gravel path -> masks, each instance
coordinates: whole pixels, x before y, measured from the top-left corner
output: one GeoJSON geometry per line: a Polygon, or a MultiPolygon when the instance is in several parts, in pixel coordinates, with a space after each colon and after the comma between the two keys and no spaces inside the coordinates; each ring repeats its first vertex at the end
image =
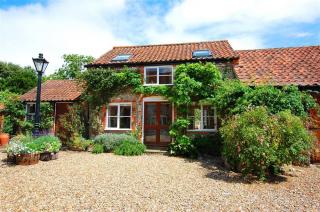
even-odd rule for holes
{"type": "MultiPolygon", "coordinates": [[[[270,211],[278,210],[283,211],[320,210],[320,168],[313,166],[306,168],[298,167],[298,177],[282,177],[271,183],[263,183],[257,182],[249,183],[243,180],[236,174],[227,172],[218,167],[218,162],[198,161],[192,161],[181,158],[152,154],[134,157],[125,157],[108,154],[95,155],[84,152],[61,152],[58,160],[40,163],[32,166],[8,166],[5,162],[0,161],[0,211],[38,210],[71,211],[79,210],[114,211],[124,210],[129,211],[163,211],[204,211],[221,210],[226,211],[233,210],[266,210],[270,211]]],[[[0,160],[6,157],[5,153],[0,153],[0,160]]]]}

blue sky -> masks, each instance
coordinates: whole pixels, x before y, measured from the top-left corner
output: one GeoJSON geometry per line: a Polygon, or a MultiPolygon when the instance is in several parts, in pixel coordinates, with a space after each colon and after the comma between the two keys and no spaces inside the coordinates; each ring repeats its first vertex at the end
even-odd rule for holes
{"type": "Polygon", "coordinates": [[[164,1],[148,0],[0,0],[0,41],[1,45],[0,52],[0,60],[26,65],[32,65],[31,57],[43,52],[45,56],[50,62],[47,73],[51,73],[62,65],[62,54],[75,53],[89,55],[97,57],[117,45],[127,45],[150,44],[212,40],[229,40],[234,49],[246,49],[314,45],[320,45],[320,0],[187,0],[168,0],[164,1]]]}

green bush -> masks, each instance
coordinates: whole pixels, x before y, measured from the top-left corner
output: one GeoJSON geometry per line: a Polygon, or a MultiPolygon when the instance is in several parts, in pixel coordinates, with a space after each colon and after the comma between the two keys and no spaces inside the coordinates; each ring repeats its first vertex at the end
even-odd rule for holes
{"type": "Polygon", "coordinates": [[[125,141],[128,141],[133,143],[137,143],[138,141],[136,137],[132,135],[126,134],[107,133],[106,134],[102,134],[95,137],[94,139],[94,143],[102,144],[104,146],[104,150],[107,152],[113,151],[114,149],[125,141]]]}
{"type": "Polygon", "coordinates": [[[192,143],[195,147],[199,154],[206,154],[214,156],[220,156],[222,151],[222,140],[221,136],[219,132],[216,133],[207,135],[194,135],[192,138],[192,143]]]}
{"type": "Polygon", "coordinates": [[[265,107],[258,107],[235,116],[224,124],[225,125],[219,129],[224,140],[223,143],[223,154],[232,168],[241,172],[246,175],[250,173],[254,174],[263,179],[269,174],[276,174],[282,165],[293,162],[297,158],[304,160],[306,155],[311,150],[312,144],[312,139],[299,117],[292,115],[289,111],[279,113],[275,115],[270,115],[265,107]]]}
{"type": "Polygon", "coordinates": [[[198,154],[196,148],[192,142],[192,141],[188,136],[182,135],[183,136],[176,137],[174,142],[170,143],[168,149],[169,150],[169,154],[179,156],[183,156],[187,157],[196,158],[198,154]]]}
{"type": "Polygon", "coordinates": [[[95,143],[93,146],[93,148],[92,153],[95,154],[100,154],[104,152],[104,148],[102,144],[95,143]]]}
{"type": "Polygon", "coordinates": [[[228,80],[222,82],[214,92],[215,94],[213,99],[212,97],[212,104],[216,106],[217,110],[222,118],[226,119],[232,116],[232,115],[239,114],[245,111],[250,107],[256,107],[261,106],[266,107],[267,111],[272,114],[275,114],[285,110],[290,110],[292,114],[301,117],[306,117],[309,113],[309,109],[316,107],[316,103],[310,94],[300,91],[297,86],[286,86],[279,88],[272,86],[262,86],[250,87],[236,80],[228,80]]]}
{"type": "Polygon", "coordinates": [[[61,147],[61,142],[58,137],[47,135],[49,136],[41,136],[36,139],[35,138],[34,144],[35,142],[38,146],[39,144],[40,152],[47,152],[54,153],[59,152],[59,151],[61,147]]]}
{"type": "Polygon", "coordinates": [[[121,144],[114,149],[114,153],[117,155],[132,156],[138,155],[142,155],[145,151],[146,148],[145,145],[139,142],[123,141],[121,144]]]}
{"type": "Polygon", "coordinates": [[[92,144],[92,141],[91,140],[87,140],[84,138],[76,134],[68,143],[68,147],[72,149],[72,150],[83,151],[87,151],[92,144]]]}

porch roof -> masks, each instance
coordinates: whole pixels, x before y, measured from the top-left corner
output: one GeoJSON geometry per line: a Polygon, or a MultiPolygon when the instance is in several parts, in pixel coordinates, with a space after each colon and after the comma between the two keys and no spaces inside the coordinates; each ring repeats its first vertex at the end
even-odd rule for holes
{"type": "MultiPolygon", "coordinates": [[[[41,91],[41,101],[73,101],[78,100],[81,95],[83,91],[83,87],[79,86],[77,82],[73,80],[48,80],[42,84],[41,91]]],[[[26,102],[31,101],[36,101],[36,95],[37,89],[36,87],[26,93],[21,96],[20,95],[20,100],[26,102]]]]}

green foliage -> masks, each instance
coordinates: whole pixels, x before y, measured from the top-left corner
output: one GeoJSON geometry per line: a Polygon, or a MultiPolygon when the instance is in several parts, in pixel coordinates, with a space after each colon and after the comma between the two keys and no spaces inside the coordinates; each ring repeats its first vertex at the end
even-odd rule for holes
{"type": "Polygon", "coordinates": [[[95,154],[100,154],[104,152],[104,146],[101,144],[95,143],[93,146],[93,148],[92,153],[95,154]]]}
{"type": "Polygon", "coordinates": [[[5,108],[3,111],[4,117],[5,115],[4,123],[4,127],[3,131],[12,135],[23,132],[29,132],[32,130],[33,126],[31,122],[25,120],[26,110],[25,112],[25,107],[19,98],[19,95],[6,91],[2,92],[0,92],[0,102],[4,104],[5,108]]]}
{"type": "Polygon", "coordinates": [[[82,118],[82,112],[81,105],[75,104],[73,105],[68,107],[68,112],[60,116],[59,120],[60,124],[63,129],[59,131],[58,135],[61,139],[61,140],[65,142],[64,144],[72,142],[72,140],[76,137],[81,136],[84,130],[84,126],[82,118]]]}
{"type": "Polygon", "coordinates": [[[76,134],[69,140],[69,142],[67,144],[70,149],[80,151],[87,151],[92,144],[92,142],[91,140],[87,140],[84,138],[76,134]]]}
{"type": "Polygon", "coordinates": [[[34,143],[35,143],[40,146],[39,147],[40,152],[47,152],[54,153],[59,152],[59,151],[61,147],[61,141],[57,137],[48,135],[50,136],[41,136],[36,139],[35,139],[34,143]]]}
{"type": "Polygon", "coordinates": [[[94,142],[94,143],[101,144],[104,146],[104,150],[107,152],[108,152],[112,151],[122,143],[125,141],[129,141],[133,143],[137,143],[138,141],[136,137],[132,135],[128,134],[106,133],[107,134],[102,134],[95,137],[94,142]]]}
{"type": "Polygon", "coordinates": [[[189,157],[194,158],[196,158],[198,154],[197,151],[196,147],[193,144],[191,140],[188,136],[184,135],[177,137],[174,142],[170,143],[168,149],[170,154],[172,155],[189,157]]]}
{"type": "Polygon", "coordinates": [[[189,125],[190,125],[190,121],[187,119],[179,118],[173,123],[172,123],[169,133],[171,137],[176,138],[178,137],[186,134],[186,131],[189,125]]]}
{"type": "Polygon", "coordinates": [[[198,153],[202,154],[206,154],[214,156],[220,156],[222,151],[222,141],[223,143],[221,136],[219,132],[217,132],[217,133],[205,135],[197,134],[192,137],[192,143],[195,147],[196,148],[198,153]]]}
{"type": "Polygon", "coordinates": [[[40,114],[41,112],[40,121],[40,129],[43,130],[47,130],[52,128],[53,126],[54,116],[53,112],[53,108],[51,104],[46,102],[42,102],[40,105],[40,114]]]}
{"type": "Polygon", "coordinates": [[[212,99],[212,103],[216,106],[218,111],[222,118],[226,118],[236,114],[242,113],[251,107],[263,106],[267,108],[268,112],[275,114],[281,111],[289,110],[295,115],[302,117],[307,117],[309,109],[315,107],[316,103],[314,99],[308,94],[305,92],[300,92],[297,86],[286,86],[281,88],[277,88],[272,86],[258,86],[250,88],[249,86],[243,84],[238,81],[234,80],[229,80],[221,83],[219,87],[215,91],[215,95],[212,99]]]}
{"type": "Polygon", "coordinates": [[[98,68],[96,69],[89,69],[82,74],[80,78],[81,81],[84,82],[85,86],[86,99],[95,106],[100,106],[110,101],[111,98],[126,91],[130,88],[134,89],[141,90],[141,77],[137,70],[126,68],[120,71],[115,71],[111,69],[104,69],[98,68]]]}
{"type": "Polygon", "coordinates": [[[63,54],[64,63],[62,67],[58,69],[55,73],[45,78],[46,79],[77,79],[81,74],[81,72],[85,70],[85,65],[94,61],[94,59],[92,56],[88,56],[75,54],[65,54],[64,56],[63,54]]]}
{"type": "Polygon", "coordinates": [[[23,94],[31,89],[36,86],[37,80],[37,76],[34,70],[30,67],[25,67],[23,68],[18,65],[17,65],[10,63],[0,62],[0,91],[8,91],[19,94],[23,94]]]}
{"type": "Polygon", "coordinates": [[[192,101],[197,101],[208,98],[212,97],[213,92],[218,85],[222,79],[221,73],[217,67],[212,63],[208,63],[204,64],[200,63],[193,63],[191,64],[185,64],[177,66],[175,71],[174,84],[170,92],[170,96],[168,96],[170,100],[178,105],[180,105],[192,103],[192,101]]]}
{"type": "Polygon", "coordinates": [[[138,155],[142,155],[145,151],[146,148],[144,144],[137,142],[133,142],[125,140],[120,145],[115,148],[114,152],[116,155],[133,156],[138,155]]]}
{"type": "Polygon", "coordinates": [[[269,174],[277,173],[281,165],[290,163],[298,158],[305,159],[306,154],[309,152],[312,146],[312,140],[299,117],[292,115],[289,111],[281,112],[275,115],[270,116],[266,108],[264,107],[258,107],[238,115],[227,121],[225,125],[219,129],[224,140],[223,145],[223,154],[227,160],[231,167],[245,174],[251,173],[256,175],[263,179],[269,174]]]}
{"type": "Polygon", "coordinates": [[[37,153],[50,152],[55,153],[59,151],[61,146],[61,142],[60,141],[57,137],[53,136],[42,136],[35,139],[29,134],[25,135],[20,135],[16,136],[11,139],[8,146],[6,150],[9,156],[10,155],[17,155],[22,154],[37,153]]]}

